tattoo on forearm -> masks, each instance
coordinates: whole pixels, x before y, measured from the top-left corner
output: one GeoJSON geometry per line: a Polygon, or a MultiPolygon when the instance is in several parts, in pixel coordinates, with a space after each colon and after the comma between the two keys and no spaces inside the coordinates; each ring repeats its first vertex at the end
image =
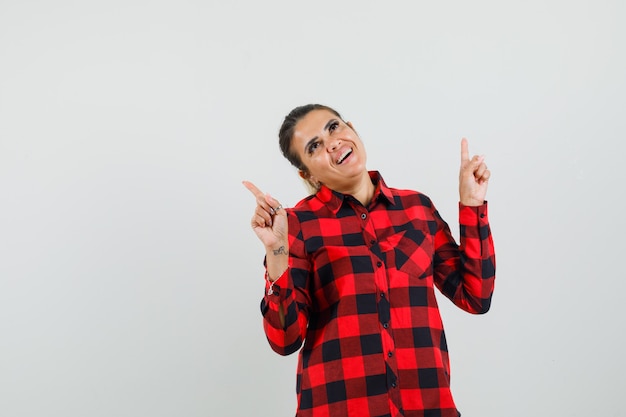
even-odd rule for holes
{"type": "Polygon", "coordinates": [[[286,250],[284,246],[281,246],[281,247],[275,250],[273,250],[273,254],[277,256],[280,255],[288,255],[288,251],[286,250]]]}

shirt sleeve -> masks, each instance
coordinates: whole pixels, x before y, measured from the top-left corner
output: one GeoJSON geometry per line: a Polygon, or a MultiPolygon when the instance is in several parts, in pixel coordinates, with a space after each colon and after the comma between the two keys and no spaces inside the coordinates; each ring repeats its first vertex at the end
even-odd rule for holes
{"type": "Polygon", "coordinates": [[[486,201],[482,206],[472,207],[459,204],[460,246],[456,242],[450,232],[449,228],[435,209],[435,217],[438,225],[435,237],[434,272],[435,283],[442,293],[456,305],[465,311],[476,314],[483,314],[489,310],[495,282],[495,251],[488,218],[488,207],[486,201]]]}
{"type": "Polygon", "coordinates": [[[289,216],[289,267],[273,284],[266,280],[265,295],[261,302],[261,310],[263,317],[263,326],[268,342],[273,350],[282,355],[288,355],[297,351],[305,340],[311,302],[308,287],[310,264],[304,252],[304,246],[303,241],[295,237],[298,233],[293,229],[299,229],[295,216],[289,216]]]}

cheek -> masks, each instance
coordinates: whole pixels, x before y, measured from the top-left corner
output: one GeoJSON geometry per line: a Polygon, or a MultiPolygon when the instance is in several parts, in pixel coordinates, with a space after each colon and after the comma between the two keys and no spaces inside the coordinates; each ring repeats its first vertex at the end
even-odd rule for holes
{"type": "Polygon", "coordinates": [[[319,155],[310,159],[306,165],[311,175],[319,177],[324,175],[324,173],[328,171],[329,163],[326,157],[319,155]]]}

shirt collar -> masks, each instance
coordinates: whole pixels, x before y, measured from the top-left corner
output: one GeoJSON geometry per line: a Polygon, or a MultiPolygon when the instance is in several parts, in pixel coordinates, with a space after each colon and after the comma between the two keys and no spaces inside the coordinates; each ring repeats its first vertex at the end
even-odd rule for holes
{"type": "MultiPolygon", "coordinates": [[[[336,214],[348,195],[337,192],[330,189],[323,184],[315,196],[335,214],[336,214]]],[[[378,171],[368,171],[369,175],[375,187],[372,203],[374,203],[378,200],[385,200],[390,204],[395,204],[392,193],[385,183],[382,177],[378,171]]]]}

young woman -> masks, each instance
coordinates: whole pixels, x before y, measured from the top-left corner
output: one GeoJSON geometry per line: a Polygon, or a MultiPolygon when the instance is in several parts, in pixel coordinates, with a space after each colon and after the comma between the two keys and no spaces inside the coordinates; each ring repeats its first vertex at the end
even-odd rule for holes
{"type": "Polygon", "coordinates": [[[459,194],[460,246],[453,238],[448,227],[427,196],[415,191],[394,189],[387,186],[378,172],[366,170],[366,149],[350,122],[345,122],[336,110],[323,105],[311,104],[295,108],[285,118],[279,134],[281,151],[315,192],[291,208],[283,208],[280,202],[248,182],[243,183],[256,197],[256,208],[251,221],[252,228],[265,247],[266,289],[261,306],[267,338],[273,350],[284,356],[300,350],[297,377],[297,416],[385,416],[460,417],[450,391],[450,369],[445,335],[434,292],[435,287],[461,309],[478,315],[488,311],[494,286],[495,258],[485,199],[490,172],[481,156],[469,157],[467,140],[462,139],[459,194]]]}

